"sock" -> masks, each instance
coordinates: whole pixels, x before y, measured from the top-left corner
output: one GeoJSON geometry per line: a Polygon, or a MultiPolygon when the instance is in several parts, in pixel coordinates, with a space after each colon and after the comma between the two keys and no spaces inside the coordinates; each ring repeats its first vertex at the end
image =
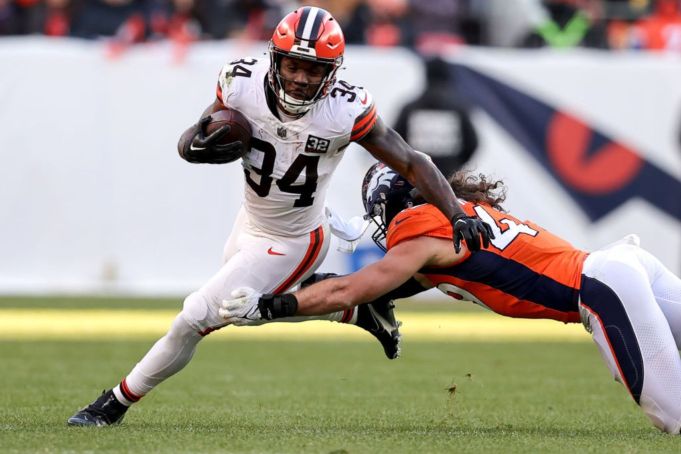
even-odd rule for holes
{"type": "Polygon", "coordinates": [[[117,386],[113,388],[113,392],[117,400],[122,404],[128,407],[139,400],[143,396],[138,396],[129,391],[125,377],[117,386]]]}
{"type": "Polygon", "coordinates": [[[337,314],[342,314],[342,317],[340,321],[342,323],[352,324],[356,324],[357,320],[357,307],[353,307],[353,308],[342,311],[344,312],[340,312],[337,314]]]}

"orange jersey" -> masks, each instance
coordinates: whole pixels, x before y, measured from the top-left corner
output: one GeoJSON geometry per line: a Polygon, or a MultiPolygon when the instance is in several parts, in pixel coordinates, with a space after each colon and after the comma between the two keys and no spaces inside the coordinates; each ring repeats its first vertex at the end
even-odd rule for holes
{"type": "MultiPolygon", "coordinates": [[[[524,318],[545,318],[568,322],[580,322],[577,306],[583,263],[587,254],[532,222],[524,221],[485,205],[463,202],[463,208],[468,216],[476,215],[493,228],[496,237],[490,246],[472,254],[468,251],[462,260],[444,267],[428,267],[420,270],[439,290],[457,299],[470,300],[502,315],[524,318]]],[[[451,223],[434,205],[426,204],[401,211],[393,220],[388,228],[387,243],[388,249],[404,241],[421,236],[427,236],[451,240],[453,235],[451,223]]]]}

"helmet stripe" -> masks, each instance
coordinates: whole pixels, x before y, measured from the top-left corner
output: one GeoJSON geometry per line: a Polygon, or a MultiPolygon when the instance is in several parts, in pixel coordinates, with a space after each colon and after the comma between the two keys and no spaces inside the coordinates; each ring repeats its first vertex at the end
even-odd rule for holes
{"type": "Polygon", "coordinates": [[[303,35],[303,31],[311,8],[309,7],[305,7],[302,9],[302,13],[299,21],[295,31],[295,37],[300,39],[303,35]]]}
{"type": "Polygon", "coordinates": [[[316,41],[318,37],[320,31],[321,25],[325,17],[323,11],[318,11],[320,12],[316,15],[310,34],[310,40],[316,41]]]}
{"type": "MultiPolygon", "coordinates": [[[[306,15],[304,11],[300,24],[298,28],[300,29],[300,25],[303,25],[303,29],[301,34],[299,36],[301,40],[305,41],[316,40],[317,36],[312,34],[313,29],[318,16],[321,18],[320,9],[316,7],[309,7],[309,9],[305,12],[309,11],[309,14],[306,15]],[[303,18],[305,19],[303,22],[303,18]]],[[[319,30],[319,23],[316,28],[316,32],[320,31],[319,30]]]]}

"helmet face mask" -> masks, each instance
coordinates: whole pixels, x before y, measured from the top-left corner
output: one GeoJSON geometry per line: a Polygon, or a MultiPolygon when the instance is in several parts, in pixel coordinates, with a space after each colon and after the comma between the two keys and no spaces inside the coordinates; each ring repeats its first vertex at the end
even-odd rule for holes
{"type": "Polygon", "coordinates": [[[413,187],[407,180],[381,162],[376,162],[367,172],[362,183],[362,196],[365,209],[365,217],[375,224],[376,230],[372,235],[372,239],[382,251],[386,251],[386,241],[388,227],[393,218],[401,211],[414,205],[414,201],[411,195],[413,187]]]}
{"type": "Polygon", "coordinates": [[[291,54],[285,54],[275,49],[270,49],[271,63],[271,72],[274,80],[273,89],[282,108],[292,114],[301,114],[307,112],[314,104],[325,96],[328,91],[328,87],[335,81],[335,70],[331,63],[310,60],[292,56],[291,54]],[[301,60],[305,62],[311,62],[317,65],[323,65],[324,69],[324,74],[319,82],[309,82],[305,84],[288,79],[282,74],[282,62],[285,58],[301,60]],[[312,93],[307,93],[303,96],[296,97],[295,94],[288,94],[285,88],[288,81],[289,84],[295,84],[307,91],[309,87],[317,87],[312,93]]]}
{"type": "Polygon", "coordinates": [[[270,63],[270,69],[268,75],[268,82],[282,108],[289,113],[296,115],[301,115],[308,111],[316,102],[324,98],[335,81],[337,71],[342,64],[345,43],[341,28],[332,16],[325,10],[315,7],[302,7],[284,17],[275,30],[269,45],[270,63]],[[283,57],[287,57],[322,64],[326,67],[325,74],[314,93],[307,99],[301,99],[286,92],[285,87],[286,80],[281,75],[281,64],[283,57]]]}

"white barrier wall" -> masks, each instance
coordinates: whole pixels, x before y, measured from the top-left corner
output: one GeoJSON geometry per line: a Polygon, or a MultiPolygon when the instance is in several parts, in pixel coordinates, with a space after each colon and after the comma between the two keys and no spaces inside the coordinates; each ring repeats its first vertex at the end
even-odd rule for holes
{"type": "MultiPolygon", "coordinates": [[[[213,99],[216,77],[223,62],[237,57],[263,54],[264,45],[247,48],[233,43],[204,43],[192,48],[182,64],[175,63],[168,43],[136,47],[114,61],[107,58],[101,43],[7,38],[0,41],[0,293],[86,292],[113,291],[159,294],[185,293],[201,284],[218,269],[225,240],[242,199],[243,179],[240,165],[190,165],[176,155],[176,139],[213,99]]],[[[608,131],[641,147],[654,162],[681,179],[681,152],[674,136],[681,121],[681,63],[668,57],[616,56],[605,54],[549,54],[467,50],[454,56],[457,61],[470,65],[582,114],[608,131]]],[[[510,189],[508,206],[517,216],[529,218],[562,235],[581,248],[595,248],[632,231],[642,234],[643,244],[675,271],[681,270],[681,235],[678,221],[641,201],[632,201],[593,225],[555,181],[483,112],[473,115],[482,143],[472,165],[477,169],[505,179],[510,189]]],[[[420,91],[424,81],[417,58],[405,51],[394,50],[349,49],[343,78],[373,92],[384,120],[394,121],[400,105],[420,91]]],[[[361,214],[360,181],[371,160],[363,148],[353,145],[334,176],[327,203],[345,216],[361,214]]],[[[347,272],[352,265],[349,257],[333,251],[322,269],[347,272]]]]}

